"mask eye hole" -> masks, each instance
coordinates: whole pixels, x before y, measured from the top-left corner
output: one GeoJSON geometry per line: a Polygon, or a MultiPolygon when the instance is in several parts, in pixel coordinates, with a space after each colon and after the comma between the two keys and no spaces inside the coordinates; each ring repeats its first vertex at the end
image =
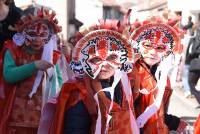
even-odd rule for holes
{"type": "Polygon", "coordinates": [[[44,37],[48,37],[48,33],[47,32],[43,32],[39,34],[41,35],[39,36],[44,37]]]}
{"type": "Polygon", "coordinates": [[[108,56],[106,60],[109,61],[113,61],[117,60],[118,56],[119,55],[113,54],[112,54],[108,56]]]}
{"type": "Polygon", "coordinates": [[[143,41],[145,42],[142,42],[142,45],[147,48],[151,48],[152,46],[151,42],[147,41],[143,41]]]}
{"type": "Polygon", "coordinates": [[[30,31],[26,33],[30,36],[33,37],[34,37],[38,35],[34,32],[30,31]]]}
{"type": "Polygon", "coordinates": [[[159,51],[165,51],[166,49],[167,48],[163,45],[159,45],[161,46],[157,46],[156,49],[159,51]]]}
{"type": "Polygon", "coordinates": [[[97,57],[92,57],[94,58],[89,59],[89,62],[93,64],[97,64],[101,62],[102,61],[101,58],[97,57]]]}

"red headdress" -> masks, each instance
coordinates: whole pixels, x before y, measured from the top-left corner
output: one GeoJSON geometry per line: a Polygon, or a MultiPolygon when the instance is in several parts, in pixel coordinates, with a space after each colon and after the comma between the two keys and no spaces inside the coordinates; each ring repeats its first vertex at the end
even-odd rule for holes
{"type": "Polygon", "coordinates": [[[165,22],[161,19],[157,17],[153,17],[140,23],[138,21],[137,23],[139,27],[135,27],[133,34],[132,33],[131,38],[139,43],[140,43],[143,41],[147,40],[154,44],[163,44],[167,47],[168,47],[170,51],[173,51],[173,53],[180,53],[182,50],[181,39],[183,36],[184,32],[179,28],[178,28],[177,24],[179,20],[180,19],[169,19],[168,22],[165,22]]]}
{"type": "Polygon", "coordinates": [[[47,21],[47,23],[48,23],[52,26],[53,30],[54,33],[58,33],[62,31],[62,27],[58,25],[58,20],[55,18],[56,14],[54,11],[52,11],[45,9],[42,6],[42,8],[37,10],[36,14],[30,14],[26,16],[24,16],[19,20],[15,26],[18,32],[22,32],[26,27],[36,21],[47,21]]]}
{"type": "Polygon", "coordinates": [[[98,25],[94,25],[90,27],[84,31],[77,33],[74,37],[70,38],[69,42],[76,46],[73,48],[71,67],[76,73],[81,74],[87,73],[90,77],[94,78],[97,76],[98,72],[101,67],[101,65],[105,63],[105,61],[115,66],[116,65],[122,65],[120,69],[126,71],[130,70],[132,68],[129,66],[133,64],[128,64],[128,62],[133,62],[134,60],[134,53],[133,48],[126,38],[123,35],[127,29],[126,28],[128,22],[124,20],[121,22],[110,20],[99,20],[100,24],[98,25]],[[92,57],[95,57],[93,56],[98,56],[101,60],[102,61],[98,64],[94,64],[90,63],[92,57]],[[115,62],[111,62],[106,59],[109,55],[116,56],[116,58],[115,62]]]}

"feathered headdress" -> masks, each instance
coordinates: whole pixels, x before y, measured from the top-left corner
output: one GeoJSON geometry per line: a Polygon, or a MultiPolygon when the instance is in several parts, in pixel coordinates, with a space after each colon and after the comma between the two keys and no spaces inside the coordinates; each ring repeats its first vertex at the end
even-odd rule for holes
{"type": "Polygon", "coordinates": [[[30,14],[26,16],[21,17],[21,19],[16,23],[15,27],[18,32],[22,32],[24,29],[25,28],[32,23],[36,21],[47,21],[47,23],[48,23],[52,26],[54,33],[58,33],[62,31],[62,27],[58,25],[58,20],[55,18],[56,14],[54,11],[51,11],[47,9],[44,9],[42,6],[42,8],[37,10],[35,14],[30,14]]]}
{"type": "Polygon", "coordinates": [[[139,43],[145,40],[147,40],[155,44],[165,44],[169,49],[171,51],[174,53],[178,53],[182,52],[183,47],[182,49],[181,38],[183,37],[184,33],[185,32],[178,27],[179,18],[171,19],[170,19],[166,22],[161,19],[161,18],[156,17],[152,17],[142,22],[137,21],[137,24],[136,22],[132,24],[132,28],[135,28],[130,30],[134,31],[133,32],[131,36],[131,39],[136,41],[139,43]]]}
{"type": "MultiPolygon", "coordinates": [[[[75,46],[74,47],[72,54],[71,68],[75,72],[79,74],[83,74],[86,73],[93,78],[95,78],[96,74],[98,73],[97,68],[96,66],[94,70],[91,66],[93,65],[89,65],[89,58],[92,53],[96,54],[94,55],[99,55],[102,59],[112,53],[117,55],[120,56],[117,63],[122,65],[120,69],[126,71],[130,70],[132,68],[130,62],[134,62],[134,52],[133,48],[127,38],[123,37],[127,35],[129,25],[128,16],[130,15],[130,11],[127,12],[129,13],[127,13],[122,21],[108,20],[99,20],[99,24],[98,25],[94,25],[83,31],[76,33],[75,36],[71,37],[68,41],[75,46]]],[[[98,65],[99,67],[100,69],[100,65],[98,65]]]]}

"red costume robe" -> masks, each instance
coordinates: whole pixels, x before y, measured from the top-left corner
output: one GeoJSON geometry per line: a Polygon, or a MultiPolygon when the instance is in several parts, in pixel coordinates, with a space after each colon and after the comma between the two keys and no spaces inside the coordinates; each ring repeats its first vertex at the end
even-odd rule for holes
{"type": "Polygon", "coordinates": [[[200,114],[199,116],[194,124],[194,134],[200,134],[200,114]]]}
{"type": "MultiPolygon", "coordinates": [[[[0,89],[5,94],[4,98],[0,98],[0,133],[3,134],[9,133],[13,130],[14,131],[18,131],[18,127],[22,130],[23,127],[24,131],[27,127],[27,133],[37,133],[37,129],[39,124],[41,110],[42,102],[42,89],[41,82],[36,93],[30,100],[28,96],[31,91],[35,78],[37,73],[33,73],[31,77],[16,83],[12,84],[5,82],[3,78],[3,73],[1,76],[0,86],[4,88],[0,89]],[[29,128],[31,128],[30,130],[29,132],[29,128]]],[[[20,66],[41,59],[41,55],[42,53],[34,55],[29,54],[24,51],[23,47],[19,47],[15,45],[12,41],[7,41],[5,45],[5,47],[1,56],[1,66],[0,71],[2,74],[3,70],[3,57],[7,49],[8,50],[9,50],[15,62],[16,66],[20,66]]],[[[54,62],[55,64],[59,57],[57,52],[54,56],[54,62]]]]}
{"type": "MultiPolygon", "coordinates": [[[[140,93],[140,94],[137,101],[139,102],[139,106],[135,106],[136,110],[136,115],[137,117],[143,113],[147,107],[153,103],[154,101],[154,97],[156,97],[157,91],[158,89],[155,88],[157,83],[154,77],[151,73],[150,70],[145,63],[141,60],[140,60],[136,62],[135,66],[137,69],[141,79],[139,80],[141,81],[140,85],[140,89],[144,89],[143,88],[150,90],[150,94],[145,95],[140,93]]],[[[169,80],[168,80],[166,89],[163,97],[161,106],[159,110],[150,118],[144,126],[143,128],[144,130],[144,134],[168,134],[168,129],[165,123],[164,122],[164,117],[165,109],[168,104],[172,91],[170,87],[170,83],[169,80]]]]}
{"type": "MultiPolygon", "coordinates": [[[[96,92],[102,89],[100,82],[96,80],[93,80],[87,77],[86,76],[83,80],[70,82],[64,84],[61,91],[58,101],[57,107],[56,114],[50,133],[55,134],[59,134],[63,133],[63,131],[64,113],[71,107],[77,104],[77,102],[81,100],[83,102],[87,109],[90,115],[92,122],[90,128],[90,133],[93,134],[95,130],[96,121],[97,117],[97,105],[93,97],[96,92]]],[[[132,132],[130,124],[130,115],[127,101],[124,93],[122,93],[123,95],[122,104],[121,106],[118,104],[114,102],[113,107],[111,111],[112,115],[112,119],[111,119],[108,131],[109,134],[132,134],[132,132]]],[[[111,101],[105,96],[104,92],[100,92],[99,94],[99,98],[100,108],[102,115],[102,130],[105,130],[106,112],[106,110],[110,104],[111,101]]],[[[139,76],[135,77],[136,75],[129,74],[129,76],[131,83],[132,90],[133,92],[137,92],[138,84],[138,77],[139,76]]],[[[133,110],[133,103],[132,103],[131,107],[134,114],[135,114],[133,110]]],[[[135,96],[133,96],[133,98],[132,102],[135,102],[134,101],[135,96]]]]}

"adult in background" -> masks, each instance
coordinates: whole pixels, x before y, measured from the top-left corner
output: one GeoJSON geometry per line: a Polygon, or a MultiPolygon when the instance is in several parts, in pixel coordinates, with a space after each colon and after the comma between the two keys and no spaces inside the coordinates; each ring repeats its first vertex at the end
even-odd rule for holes
{"type": "Polygon", "coordinates": [[[196,85],[200,77],[200,63],[199,65],[200,61],[200,25],[198,25],[196,30],[196,34],[192,42],[193,43],[192,46],[192,50],[190,54],[190,60],[189,64],[190,64],[189,70],[189,74],[188,78],[191,94],[193,94],[197,100],[200,105],[200,90],[199,92],[196,88],[196,85]]]}
{"type": "Polygon", "coordinates": [[[190,15],[188,18],[188,23],[184,26],[183,27],[184,30],[187,30],[189,35],[193,35],[195,33],[192,32],[192,28],[194,24],[192,21],[192,17],[190,15]]]}
{"type": "Polygon", "coordinates": [[[14,24],[15,24],[17,20],[19,20],[22,14],[22,10],[21,9],[16,7],[13,0],[0,0],[0,51],[1,51],[5,40],[11,39],[12,37],[16,32],[15,27],[14,29],[14,24]]]}

